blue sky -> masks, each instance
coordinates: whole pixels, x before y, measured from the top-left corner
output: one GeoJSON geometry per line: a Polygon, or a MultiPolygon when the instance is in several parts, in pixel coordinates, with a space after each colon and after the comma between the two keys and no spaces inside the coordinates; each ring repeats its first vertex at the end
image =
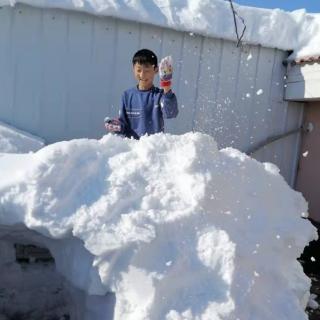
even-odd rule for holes
{"type": "Polygon", "coordinates": [[[320,0],[234,0],[234,2],[243,5],[258,7],[267,8],[278,8],[289,11],[304,8],[309,12],[316,13],[320,13],[320,0]]]}

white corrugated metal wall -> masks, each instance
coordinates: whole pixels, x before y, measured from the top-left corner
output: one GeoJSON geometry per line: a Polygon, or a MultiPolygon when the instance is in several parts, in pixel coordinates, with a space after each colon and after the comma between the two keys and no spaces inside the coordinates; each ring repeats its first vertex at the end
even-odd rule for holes
{"type": "MultiPolygon", "coordinates": [[[[63,10],[43,9],[20,5],[13,7],[1,7],[0,15],[0,120],[42,137],[49,143],[61,140],[84,137],[99,138],[104,134],[103,119],[106,115],[115,116],[118,111],[121,94],[125,89],[134,85],[131,69],[131,57],[136,50],[145,47],[154,50],[159,57],[171,54],[175,60],[174,89],[179,99],[180,113],[177,119],[167,121],[165,131],[178,134],[193,130],[209,133],[214,136],[221,147],[233,146],[243,151],[265,138],[299,126],[302,120],[302,104],[283,102],[285,68],[281,65],[287,54],[279,50],[248,45],[239,49],[233,42],[186,33],[139,23],[63,10]]],[[[292,135],[255,153],[257,159],[276,163],[291,186],[294,182],[299,135],[292,135]]]]}

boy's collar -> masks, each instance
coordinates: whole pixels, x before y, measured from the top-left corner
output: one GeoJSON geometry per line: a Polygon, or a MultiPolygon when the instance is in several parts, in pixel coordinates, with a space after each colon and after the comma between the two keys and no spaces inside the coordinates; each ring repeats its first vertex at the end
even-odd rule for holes
{"type": "Polygon", "coordinates": [[[137,83],[136,88],[139,92],[140,91],[145,92],[150,91],[154,89],[154,85],[153,85],[148,89],[139,89],[139,85],[137,83]]]}

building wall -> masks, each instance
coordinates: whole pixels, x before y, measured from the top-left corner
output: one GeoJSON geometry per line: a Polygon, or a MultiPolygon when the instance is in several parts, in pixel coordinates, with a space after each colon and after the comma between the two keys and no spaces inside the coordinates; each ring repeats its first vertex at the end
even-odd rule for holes
{"type": "Polygon", "coordinates": [[[309,213],[311,218],[319,222],[320,222],[320,199],[319,195],[320,175],[319,165],[320,161],[320,101],[315,102],[310,102],[306,104],[305,111],[305,123],[312,123],[312,130],[303,134],[302,139],[300,156],[299,167],[297,178],[296,189],[302,193],[308,202],[309,206],[309,213]]]}
{"type": "MultiPolygon", "coordinates": [[[[13,7],[1,7],[0,15],[0,120],[42,137],[49,143],[81,137],[99,138],[104,134],[103,117],[117,115],[122,91],[135,84],[131,70],[131,57],[136,50],[146,47],[155,51],[159,58],[171,54],[175,62],[173,86],[179,101],[180,113],[177,119],[166,121],[166,132],[180,134],[193,130],[208,133],[216,139],[220,147],[232,146],[244,151],[270,136],[282,133],[301,124],[303,108],[302,104],[283,102],[285,69],[282,63],[287,54],[280,50],[248,45],[237,48],[233,42],[132,22],[106,17],[99,17],[70,11],[42,9],[21,5],[13,7]]],[[[294,181],[300,135],[293,135],[254,153],[257,159],[276,163],[291,186],[294,181]]]]}
{"type": "Polygon", "coordinates": [[[304,101],[316,101],[320,99],[320,65],[319,60],[316,59],[313,61],[302,62],[298,64],[288,63],[288,76],[286,80],[286,85],[285,96],[287,100],[304,101]]]}

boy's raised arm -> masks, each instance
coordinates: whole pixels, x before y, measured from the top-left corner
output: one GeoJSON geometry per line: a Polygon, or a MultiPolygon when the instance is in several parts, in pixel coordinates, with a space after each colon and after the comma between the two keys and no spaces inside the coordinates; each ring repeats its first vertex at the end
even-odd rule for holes
{"type": "Polygon", "coordinates": [[[170,90],[169,92],[163,94],[160,101],[161,109],[164,117],[168,119],[177,117],[179,111],[178,108],[177,99],[175,94],[170,90]]]}

